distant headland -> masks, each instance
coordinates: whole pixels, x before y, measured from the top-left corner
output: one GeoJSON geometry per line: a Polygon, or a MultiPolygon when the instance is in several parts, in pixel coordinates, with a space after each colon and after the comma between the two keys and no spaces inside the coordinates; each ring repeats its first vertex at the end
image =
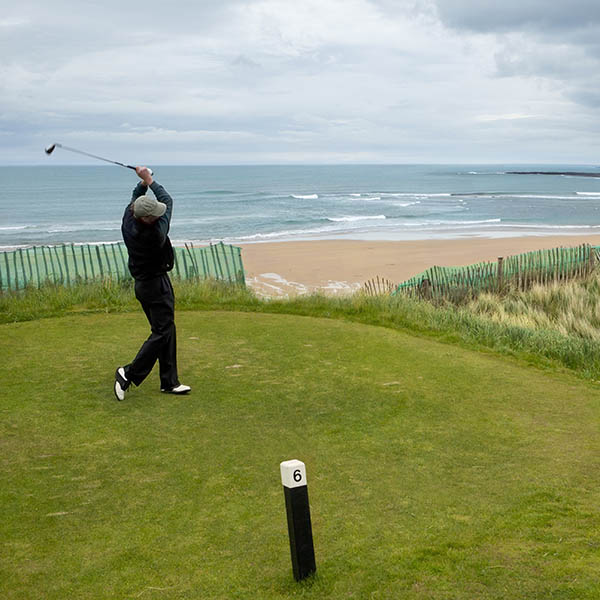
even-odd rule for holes
{"type": "Polygon", "coordinates": [[[562,176],[585,177],[600,178],[600,173],[580,172],[572,172],[564,171],[566,172],[546,171],[508,171],[507,174],[528,175],[557,175],[562,176]]]}

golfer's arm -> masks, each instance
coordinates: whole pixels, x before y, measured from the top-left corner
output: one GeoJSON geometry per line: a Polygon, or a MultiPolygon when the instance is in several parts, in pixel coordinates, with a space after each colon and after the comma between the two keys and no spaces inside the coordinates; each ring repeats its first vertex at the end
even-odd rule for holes
{"type": "Polygon", "coordinates": [[[158,226],[162,234],[166,237],[169,230],[173,205],[173,200],[164,187],[155,181],[149,186],[158,201],[164,203],[167,207],[167,208],[163,216],[161,216],[158,222],[158,226]]]}
{"type": "Polygon", "coordinates": [[[146,184],[140,181],[134,189],[132,195],[131,203],[132,202],[133,202],[139,197],[145,194],[147,190],[147,188],[146,184]]]}

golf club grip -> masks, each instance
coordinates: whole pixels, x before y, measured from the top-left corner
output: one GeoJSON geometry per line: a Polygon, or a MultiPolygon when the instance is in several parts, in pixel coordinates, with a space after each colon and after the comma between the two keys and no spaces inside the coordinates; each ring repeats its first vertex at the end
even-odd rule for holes
{"type": "MultiPolygon", "coordinates": [[[[127,168],[129,168],[135,171],[136,169],[136,167],[129,165],[122,165],[125,166],[127,168]]],[[[154,174],[152,169],[148,168],[149,171],[151,176],[154,174]]]]}

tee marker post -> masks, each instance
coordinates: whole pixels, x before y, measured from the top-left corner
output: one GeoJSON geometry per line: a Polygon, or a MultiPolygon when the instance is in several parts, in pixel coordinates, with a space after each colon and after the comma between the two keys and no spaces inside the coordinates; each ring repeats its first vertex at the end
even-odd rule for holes
{"type": "Polygon", "coordinates": [[[308,495],[305,464],[298,460],[290,460],[280,463],[281,477],[284,489],[293,573],[295,580],[299,581],[314,573],[316,569],[308,495]]]}

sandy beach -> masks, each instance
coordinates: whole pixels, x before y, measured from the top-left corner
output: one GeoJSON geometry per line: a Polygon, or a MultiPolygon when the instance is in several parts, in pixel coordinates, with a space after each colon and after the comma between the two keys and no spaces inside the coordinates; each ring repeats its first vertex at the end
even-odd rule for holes
{"type": "Polygon", "coordinates": [[[321,241],[261,243],[242,245],[242,256],[246,272],[247,283],[261,296],[276,297],[297,295],[319,291],[329,294],[347,294],[359,289],[364,282],[379,275],[397,284],[433,266],[452,266],[467,265],[483,261],[494,261],[498,258],[541,249],[576,246],[585,243],[600,245],[600,235],[589,236],[575,236],[455,239],[451,240],[386,241],[325,240],[321,241]]]}

